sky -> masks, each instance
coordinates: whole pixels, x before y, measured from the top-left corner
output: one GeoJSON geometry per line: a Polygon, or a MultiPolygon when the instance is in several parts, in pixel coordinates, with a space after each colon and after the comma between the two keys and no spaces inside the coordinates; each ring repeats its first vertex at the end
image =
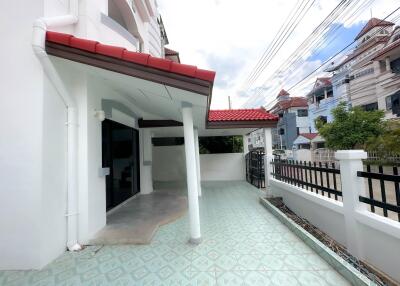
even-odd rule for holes
{"type": "MultiPolygon", "coordinates": [[[[167,47],[179,51],[181,62],[187,64],[195,65],[201,68],[214,70],[217,74],[213,89],[211,109],[228,109],[228,96],[231,96],[232,108],[253,108],[270,105],[281,88],[288,89],[303,78],[331,56],[350,43],[370,17],[383,18],[393,10],[399,6],[399,0],[370,0],[374,2],[362,13],[344,22],[336,22],[330,29],[338,31],[324,38],[320,49],[311,51],[303,58],[304,63],[296,68],[287,70],[278,76],[273,76],[275,72],[280,66],[335,7],[341,1],[337,0],[315,0],[313,4],[294,31],[270,63],[251,86],[244,86],[245,82],[252,70],[287,18],[290,12],[300,0],[158,0],[159,8],[170,43],[167,47]]],[[[292,96],[305,96],[310,89],[317,76],[330,76],[322,71],[310,77],[299,85],[289,91],[292,96]]],[[[338,61],[344,57],[345,52],[333,60],[338,61]]],[[[360,4],[368,0],[362,0],[360,4]]]]}

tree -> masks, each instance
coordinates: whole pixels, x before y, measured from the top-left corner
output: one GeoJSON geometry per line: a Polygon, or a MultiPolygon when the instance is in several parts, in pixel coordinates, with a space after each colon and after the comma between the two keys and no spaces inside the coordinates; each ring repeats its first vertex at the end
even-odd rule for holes
{"type": "Polygon", "coordinates": [[[367,150],[373,151],[377,151],[380,156],[383,157],[388,153],[392,153],[400,156],[400,121],[389,121],[386,123],[386,127],[382,134],[376,138],[370,138],[367,142],[367,150]]]}
{"type": "Polygon", "coordinates": [[[342,102],[337,107],[332,110],[333,121],[329,123],[324,123],[317,119],[315,124],[320,135],[325,139],[325,143],[327,147],[335,150],[344,149],[351,149],[360,148],[364,149],[366,147],[366,143],[382,135],[386,128],[386,124],[383,119],[385,114],[382,110],[370,111],[365,111],[359,107],[347,108],[346,103],[342,102]]]}

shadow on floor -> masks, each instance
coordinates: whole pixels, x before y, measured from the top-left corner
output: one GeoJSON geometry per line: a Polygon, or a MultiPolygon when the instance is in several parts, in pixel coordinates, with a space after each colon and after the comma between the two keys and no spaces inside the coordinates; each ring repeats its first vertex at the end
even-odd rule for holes
{"type": "Polygon", "coordinates": [[[136,244],[149,244],[151,241],[159,226],[172,222],[184,215],[187,210],[187,199],[181,188],[162,188],[148,195],[139,195],[111,213],[107,215],[107,223],[105,227],[96,234],[94,239],[91,240],[89,244],[94,245],[136,244]]]}

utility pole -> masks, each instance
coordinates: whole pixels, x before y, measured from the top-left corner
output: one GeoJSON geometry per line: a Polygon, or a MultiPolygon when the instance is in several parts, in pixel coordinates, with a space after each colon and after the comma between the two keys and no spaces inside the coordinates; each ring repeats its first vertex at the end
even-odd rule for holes
{"type": "Polygon", "coordinates": [[[228,102],[229,110],[233,109],[232,108],[231,103],[231,98],[232,97],[228,96],[228,102]]]}

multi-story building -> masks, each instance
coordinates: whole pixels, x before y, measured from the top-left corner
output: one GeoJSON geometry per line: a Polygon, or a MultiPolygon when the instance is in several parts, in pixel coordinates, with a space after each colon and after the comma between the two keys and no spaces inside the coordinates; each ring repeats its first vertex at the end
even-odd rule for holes
{"type": "Polygon", "coordinates": [[[310,129],[313,133],[317,132],[315,125],[315,120],[318,118],[326,122],[330,122],[332,119],[331,110],[341,101],[341,97],[335,97],[333,93],[331,78],[323,77],[316,79],[312,90],[307,94],[308,106],[308,116],[310,129]]]}
{"type": "Polygon", "coordinates": [[[390,118],[398,116],[397,108],[399,99],[398,93],[400,89],[398,71],[400,52],[399,54],[400,31],[399,27],[393,28],[394,23],[375,18],[371,18],[356,37],[357,43],[356,49],[350,54],[341,63],[330,69],[334,73],[332,78],[333,90],[333,95],[344,100],[348,99],[351,106],[360,106],[366,110],[373,110],[380,109],[385,111],[386,118],[390,118]]]}
{"type": "Polygon", "coordinates": [[[308,109],[307,99],[304,97],[291,97],[289,93],[283,89],[282,89],[276,98],[277,102],[269,111],[274,114],[280,115],[277,128],[272,130],[272,137],[273,145],[275,148],[286,149],[292,149],[294,141],[300,133],[305,133],[309,132],[308,109]]]}

